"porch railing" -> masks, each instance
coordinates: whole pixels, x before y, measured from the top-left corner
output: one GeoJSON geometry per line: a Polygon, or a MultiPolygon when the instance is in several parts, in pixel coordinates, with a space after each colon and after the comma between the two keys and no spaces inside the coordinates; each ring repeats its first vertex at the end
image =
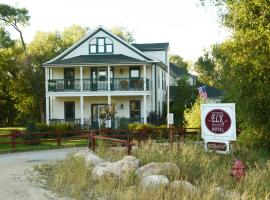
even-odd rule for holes
{"type": "MultiPolygon", "coordinates": [[[[113,91],[143,91],[144,89],[144,79],[142,78],[111,78],[110,81],[110,90],[113,91]]],[[[50,79],[52,80],[48,80],[48,91],[52,92],[65,91],[81,91],[81,86],[80,79],[50,79]]],[[[85,91],[108,91],[108,81],[107,79],[103,80],[95,79],[83,79],[83,87],[82,89],[85,91]]],[[[149,90],[149,79],[146,79],[146,90],[149,90]]]]}
{"type": "Polygon", "coordinates": [[[74,91],[80,90],[80,79],[51,79],[53,80],[48,80],[48,91],[63,91],[76,90],[74,91]]]}

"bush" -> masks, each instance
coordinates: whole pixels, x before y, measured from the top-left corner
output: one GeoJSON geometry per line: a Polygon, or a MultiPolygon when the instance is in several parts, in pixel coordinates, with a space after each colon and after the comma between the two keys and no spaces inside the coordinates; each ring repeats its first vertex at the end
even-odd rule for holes
{"type": "Polygon", "coordinates": [[[35,145],[40,144],[40,136],[30,134],[28,133],[39,132],[38,126],[37,126],[36,122],[31,121],[26,124],[26,133],[27,135],[22,136],[22,139],[30,143],[26,143],[30,145],[35,145]],[[31,141],[36,141],[34,142],[31,141]]]}
{"type": "Polygon", "coordinates": [[[201,126],[201,111],[200,109],[201,105],[203,102],[200,97],[198,97],[195,102],[192,106],[191,108],[186,108],[184,112],[184,126],[187,128],[200,128],[201,126]]]}
{"type": "Polygon", "coordinates": [[[135,124],[130,124],[128,125],[128,129],[132,131],[144,132],[145,133],[147,137],[154,139],[163,139],[168,138],[168,134],[167,132],[166,125],[156,126],[155,126],[151,124],[145,124],[133,123],[135,124]]]}

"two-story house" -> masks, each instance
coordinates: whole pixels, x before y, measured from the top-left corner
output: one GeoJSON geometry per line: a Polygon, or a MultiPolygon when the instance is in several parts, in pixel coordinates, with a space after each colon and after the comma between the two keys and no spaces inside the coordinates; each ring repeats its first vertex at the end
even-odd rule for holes
{"type": "MultiPolygon", "coordinates": [[[[135,44],[130,44],[115,35],[103,27],[99,26],[55,58],[43,64],[45,68],[46,106],[46,123],[57,122],[74,122],[83,125],[91,125],[94,129],[100,126],[100,114],[108,106],[115,111],[115,124],[118,119],[127,119],[131,122],[137,122],[146,123],[148,113],[152,111],[161,115],[164,111],[166,100],[166,96],[167,84],[166,79],[169,61],[168,59],[169,43],[163,43],[135,44]]],[[[175,78],[172,75],[171,79],[175,78]]]]}

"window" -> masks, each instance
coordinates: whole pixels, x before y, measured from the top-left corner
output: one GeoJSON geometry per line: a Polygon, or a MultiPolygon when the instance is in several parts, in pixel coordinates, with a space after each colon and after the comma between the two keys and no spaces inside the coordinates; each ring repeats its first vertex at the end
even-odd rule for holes
{"type": "Polygon", "coordinates": [[[130,67],[130,78],[139,78],[140,76],[140,68],[136,67],[132,67],[131,69],[130,67]]]}
{"type": "Polygon", "coordinates": [[[75,119],[75,102],[71,101],[73,102],[64,102],[64,109],[65,117],[65,121],[74,121],[75,119]]]}
{"type": "Polygon", "coordinates": [[[140,103],[141,103],[140,100],[131,100],[130,103],[130,118],[136,119],[141,118],[141,111],[140,106],[141,108],[140,103]]]}
{"type": "Polygon", "coordinates": [[[89,50],[90,54],[101,53],[113,53],[113,43],[111,39],[106,37],[99,37],[91,39],[89,46],[89,50]]]}

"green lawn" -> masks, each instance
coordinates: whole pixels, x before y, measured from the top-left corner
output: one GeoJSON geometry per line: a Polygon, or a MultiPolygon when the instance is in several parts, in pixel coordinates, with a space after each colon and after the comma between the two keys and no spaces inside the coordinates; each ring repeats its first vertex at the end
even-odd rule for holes
{"type": "MultiPolygon", "coordinates": [[[[62,141],[61,146],[57,146],[57,142],[52,141],[50,142],[46,142],[35,145],[17,144],[16,145],[16,151],[12,150],[12,146],[9,144],[0,144],[0,153],[14,152],[23,151],[37,150],[54,149],[60,148],[82,146],[86,146],[88,145],[88,141],[86,139],[82,139],[80,140],[74,140],[66,141],[62,141]]],[[[8,127],[4,128],[0,128],[0,135],[10,134],[12,130],[24,130],[24,128],[22,127],[8,127]]],[[[10,138],[1,138],[0,136],[0,142],[9,142],[10,140],[10,138]]],[[[17,138],[16,141],[23,141],[21,138],[17,138]]]]}

